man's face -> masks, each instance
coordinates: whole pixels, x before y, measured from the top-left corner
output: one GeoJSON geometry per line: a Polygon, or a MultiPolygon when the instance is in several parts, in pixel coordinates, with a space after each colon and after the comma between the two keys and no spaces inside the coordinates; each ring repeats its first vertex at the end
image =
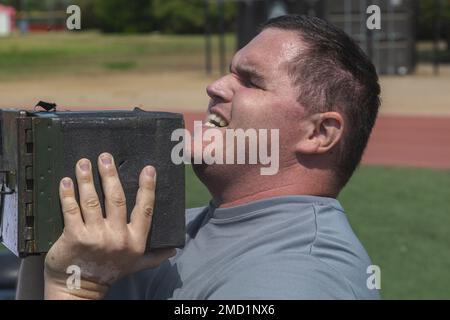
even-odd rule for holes
{"type": "Polygon", "coordinates": [[[205,124],[208,127],[213,125],[223,127],[219,130],[232,129],[280,129],[280,159],[293,156],[293,148],[296,140],[301,134],[301,128],[300,121],[304,115],[304,108],[297,102],[298,94],[298,89],[293,83],[292,79],[288,73],[288,65],[304,46],[297,34],[293,32],[270,28],[265,30],[256,37],[246,46],[234,55],[230,67],[230,73],[219,79],[207,87],[207,92],[211,99],[209,105],[205,124]],[[219,115],[218,119],[212,114],[219,115]]]}

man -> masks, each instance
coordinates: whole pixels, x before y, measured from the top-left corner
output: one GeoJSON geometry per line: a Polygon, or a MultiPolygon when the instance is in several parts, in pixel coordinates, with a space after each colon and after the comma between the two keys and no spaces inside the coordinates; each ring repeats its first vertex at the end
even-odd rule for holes
{"type": "Polygon", "coordinates": [[[214,129],[278,129],[280,134],[279,171],[275,176],[260,175],[260,165],[200,164],[193,167],[214,198],[207,207],[188,210],[186,246],[168,260],[163,261],[176,252],[161,251],[150,257],[142,255],[151,220],[156,176],[154,168],[150,166],[143,170],[140,177],[140,187],[130,223],[126,222],[124,197],[112,156],[106,153],[99,157],[99,169],[105,193],[105,209],[107,218],[103,218],[92,180],[91,166],[88,160],[81,159],[76,168],[80,197],[80,207],[75,199],[72,180],[66,178],[61,181],[60,191],[65,223],[64,233],[47,255],[45,268],[46,298],[67,298],[96,299],[100,298],[165,299],[378,299],[378,292],[367,287],[367,267],[372,263],[349,225],[343,210],[336,198],[359,163],[377,115],[380,90],[375,68],[354,42],[340,30],[317,18],[293,15],[279,17],[268,21],[257,36],[234,56],[229,73],[207,87],[211,99],[207,113],[217,115],[214,129]],[[66,267],[72,264],[80,265],[82,272],[81,290],[71,290],[66,287],[66,267]]]}

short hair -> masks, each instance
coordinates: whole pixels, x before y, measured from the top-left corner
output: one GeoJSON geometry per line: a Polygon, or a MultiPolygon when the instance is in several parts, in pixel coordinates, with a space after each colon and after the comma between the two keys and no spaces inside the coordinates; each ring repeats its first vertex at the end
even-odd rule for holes
{"type": "Polygon", "coordinates": [[[268,20],[262,26],[260,31],[270,28],[274,28],[296,32],[307,47],[299,53],[288,66],[288,71],[294,82],[299,88],[298,100],[306,109],[309,114],[331,111],[337,111],[341,113],[346,123],[344,130],[342,145],[335,167],[341,188],[346,184],[359,164],[365,149],[377,116],[380,103],[380,88],[375,67],[367,56],[360,48],[345,32],[325,21],[316,17],[297,15],[285,15],[268,20]]]}

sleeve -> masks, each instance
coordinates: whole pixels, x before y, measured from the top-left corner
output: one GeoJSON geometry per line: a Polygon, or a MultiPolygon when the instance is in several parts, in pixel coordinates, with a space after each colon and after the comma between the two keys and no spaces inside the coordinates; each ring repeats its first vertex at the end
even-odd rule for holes
{"type": "Polygon", "coordinates": [[[147,289],[152,282],[155,276],[157,269],[148,269],[133,274],[126,277],[118,281],[111,286],[108,291],[105,297],[105,300],[144,300],[146,297],[146,293],[147,289]]]}
{"type": "Polygon", "coordinates": [[[355,295],[346,278],[340,274],[335,270],[316,258],[308,255],[300,254],[284,254],[257,260],[246,264],[242,264],[239,270],[230,271],[224,278],[224,280],[212,287],[208,299],[226,300],[230,299],[275,300],[281,299],[286,300],[302,300],[317,299],[321,300],[336,299],[355,299],[355,295]]]}

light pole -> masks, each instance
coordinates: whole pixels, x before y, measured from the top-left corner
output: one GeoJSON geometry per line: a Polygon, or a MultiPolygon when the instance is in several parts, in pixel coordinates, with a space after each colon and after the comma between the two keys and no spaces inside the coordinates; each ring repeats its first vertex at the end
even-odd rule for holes
{"type": "Polygon", "coordinates": [[[205,64],[206,74],[210,75],[212,71],[212,66],[211,45],[211,32],[210,19],[210,15],[209,0],[205,0],[204,3],[204,8],[205,30],[205,64]]]}
{"type": "Polygon", "coordinates": [[[217,0],[218,2],[219,27],[219,53],[220,69],[221,75],[224,75],[226,71],[225,63],[225,49],[226,51],[225,42],[225,31],[224,10],[224,0],[217,0]]]}

